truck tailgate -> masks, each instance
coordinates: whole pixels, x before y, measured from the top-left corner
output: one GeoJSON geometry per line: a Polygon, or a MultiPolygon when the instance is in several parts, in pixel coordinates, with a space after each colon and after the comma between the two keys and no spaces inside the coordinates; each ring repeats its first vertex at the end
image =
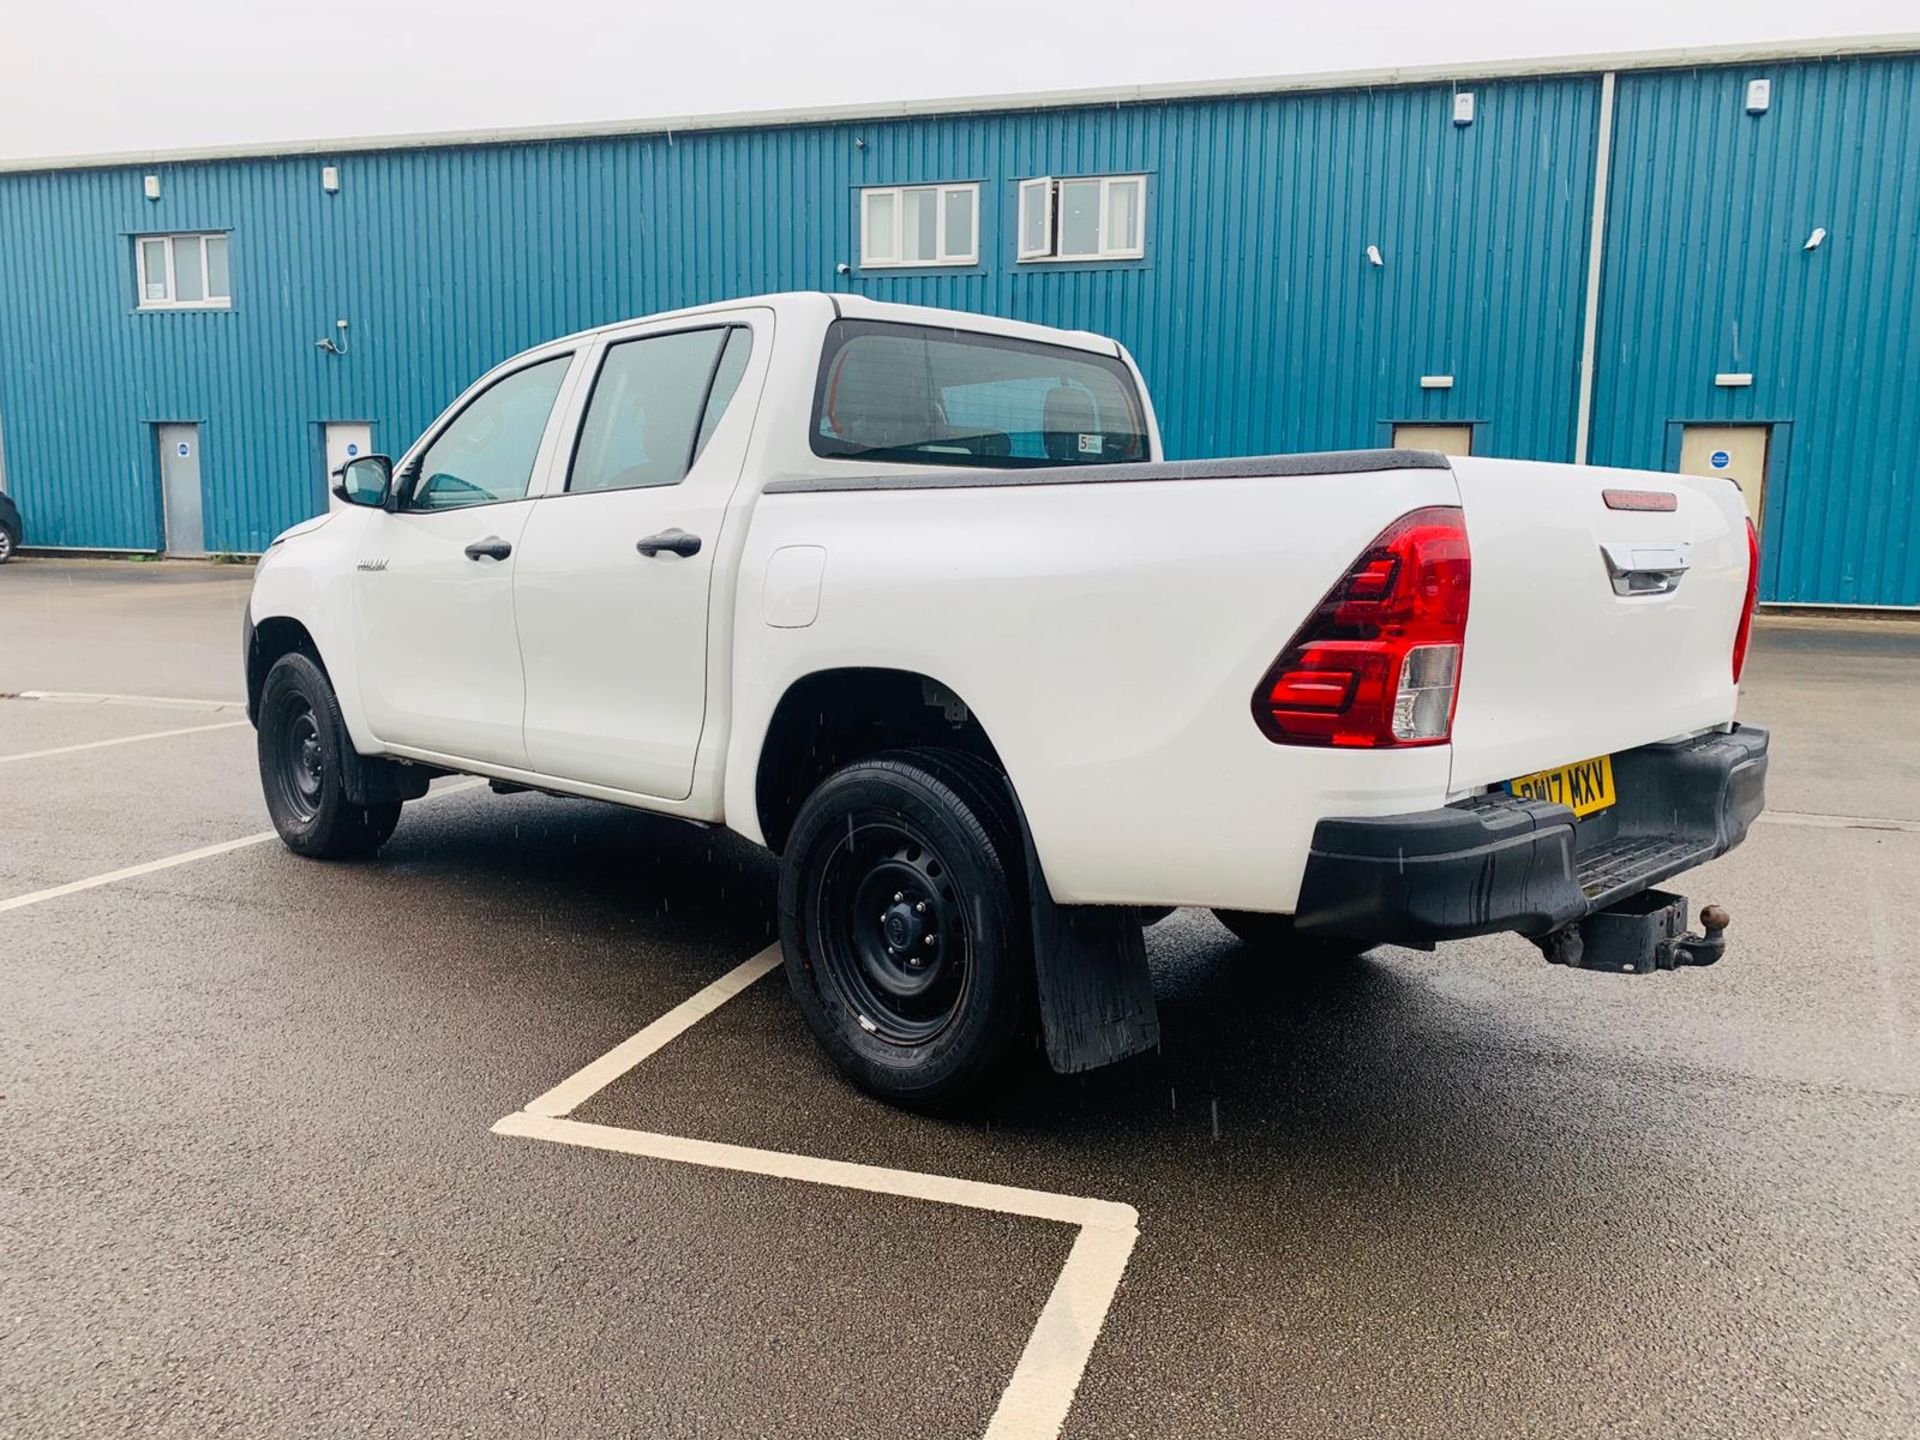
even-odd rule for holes
{"type": "Polygon", "coordinates": [[[1749,562],[1744,506],[1737,487],[1725,479],[1527,462],[1463,458],[1454,462],[1472,550],[1472,593],[1452,743],[1451,788],[1456,796],[1525,774],[1719,726],[1733,718],[1737,695],[1731,655],[1745,597],[1749,562]],[[1669,592],[1616,593],[1613,568],[1685,564],[1669,592]],[[1648,492],[1675,497],[1673,510],[1610,509],[1605,492],[1648,492]]]}

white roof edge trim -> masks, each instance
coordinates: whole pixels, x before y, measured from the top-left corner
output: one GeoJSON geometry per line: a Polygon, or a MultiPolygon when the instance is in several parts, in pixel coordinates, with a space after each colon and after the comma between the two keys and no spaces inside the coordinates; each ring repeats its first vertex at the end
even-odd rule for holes
{"type": "Polygon", "coordinates": [[[745,111],[573,124],[263,142],[258,144],[0,160],[0,174],[300,156],[339,156],[393,150],[544,143],[696,132],[935,117],[948,115],[1139,104],[1225,97],[1514,79],[1920,53],[1920,31],[1895,34],[1782,40],[1624,52],[1458,62],[1349,71],[870,103],[777,110],[745,111]]]}
{"type": "Polygon", "coordinates": [[[1031,341],[1118,358],[1124,351],[1117,340],[1094,332],[1065,329],[989,314],[878,300],[857,293],[812,290],[771,292],[742,296],[659,312],[629,316],[545,340],[501,360],[478,379],[525,363],[544,352],[574,349],[597,338],[632,328],[758,310],[789,316],[810,310],[823,323],[835,314],[847,318],[940,327],[1031,341]]]}

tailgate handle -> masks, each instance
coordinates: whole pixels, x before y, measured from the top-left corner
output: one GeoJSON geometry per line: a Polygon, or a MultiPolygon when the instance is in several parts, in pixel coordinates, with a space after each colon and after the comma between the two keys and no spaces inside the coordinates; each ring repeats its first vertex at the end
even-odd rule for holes
{"type": "Polygon", "coordinates": [[[1690,567],[1691,545],[1684,543],[1602,543],[1600,549],[1607,568],[1614,593],[1624,596],[1669,594],[1676,590],[1690,567]]]}

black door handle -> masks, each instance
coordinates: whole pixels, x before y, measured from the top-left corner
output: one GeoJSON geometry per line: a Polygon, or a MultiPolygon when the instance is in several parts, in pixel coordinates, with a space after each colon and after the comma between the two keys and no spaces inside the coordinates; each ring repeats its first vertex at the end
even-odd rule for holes
{"type": "Polygon", "coordinates": [[[468,558],[477,561],[483,558],[503,560],[509,557],[512,552],[512,545],[498,536],[490,536],[466,546],[464,552],[468,558]]]}
{"type": "Polygon", "coordinates": [[[673,528],[645,538],[637,542],[636,548],[641,555],[651,558],[656,556],[663,550],[683,557],[691,557],[699,553],[702,546],[701,537],[673,528]]]}

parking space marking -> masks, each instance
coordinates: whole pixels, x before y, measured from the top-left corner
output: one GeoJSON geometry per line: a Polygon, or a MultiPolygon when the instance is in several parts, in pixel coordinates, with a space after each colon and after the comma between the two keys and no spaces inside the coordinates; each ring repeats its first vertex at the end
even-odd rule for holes
{"type": "Polygon", "coordinates": [[[626,1040],[493,1126],[496,1133],[800,1182],[889,1195],[1073,1225],[1080,1230],[982,1440],[1054,1440],[1063,1425],[1137,1239],[1138,1211],[1123,1203],[568,1120],[570,1112],[778,967],[783,956],[777,943],[739,965],[626,1040]]]}
{"type": "MultiPolygon", "coordinates": [[[[278,839],[277,831],[270,829],[248,835],[35,891],[0,900],[0,913],[24,908],[88,890],[230,853],[278,839]]],[[[471,779],[436,788],[411,804],[418,804],[484,786],[487,781],[471,779]]]]}
{"type": "Polygon", "coordinates": [[[1920,821],[1877,817],[1864,817],[1805,812],[1767,810],[1757,817],[1760,821],[1817,828],[1874,830],[1901,833],[1920,833],[1920,821]]]}
{"type": "Polygon", "coordinates": [[[781,949],[772,945],[678,1005],[611,1050],[527,1104],[523,1111],[530,1115],[556,1118],[563,1117],[782,963],[781,949]]]}
{"type": "Polygon", "coordinates": [[[218,730],[245,727],[250,723],[244,719],[158,731],[93,741],[10,755],[0,755],[0,765],[134,743],[218,730]]]}
{"type": "Polygon", "coordinates": [[[63,703],[119,705],[146,707],[203,709],[223,712],[244,710],[246,702],[241,700],[214,700],[93,692],[68,692],[22,691],[12,698],[63,703]]]}
{"type": "Polygon", "coordinates": [[[1114,1202],[963,1179],[603,1125],[519,1111],[495,1123],[493,1133],[522,1136],[721,1169],[920,1200],[1073,1225],[1114,1229],[1135,1224],[1132,1207],[1114,1202]]]}
{"type": "Polygon", "coordinates": [[[229,853],[277,838],[277,831],[269,830],[126,867],[87,878],[0,900],[0,913],[20,909],[84,891],[229,853]]]}

